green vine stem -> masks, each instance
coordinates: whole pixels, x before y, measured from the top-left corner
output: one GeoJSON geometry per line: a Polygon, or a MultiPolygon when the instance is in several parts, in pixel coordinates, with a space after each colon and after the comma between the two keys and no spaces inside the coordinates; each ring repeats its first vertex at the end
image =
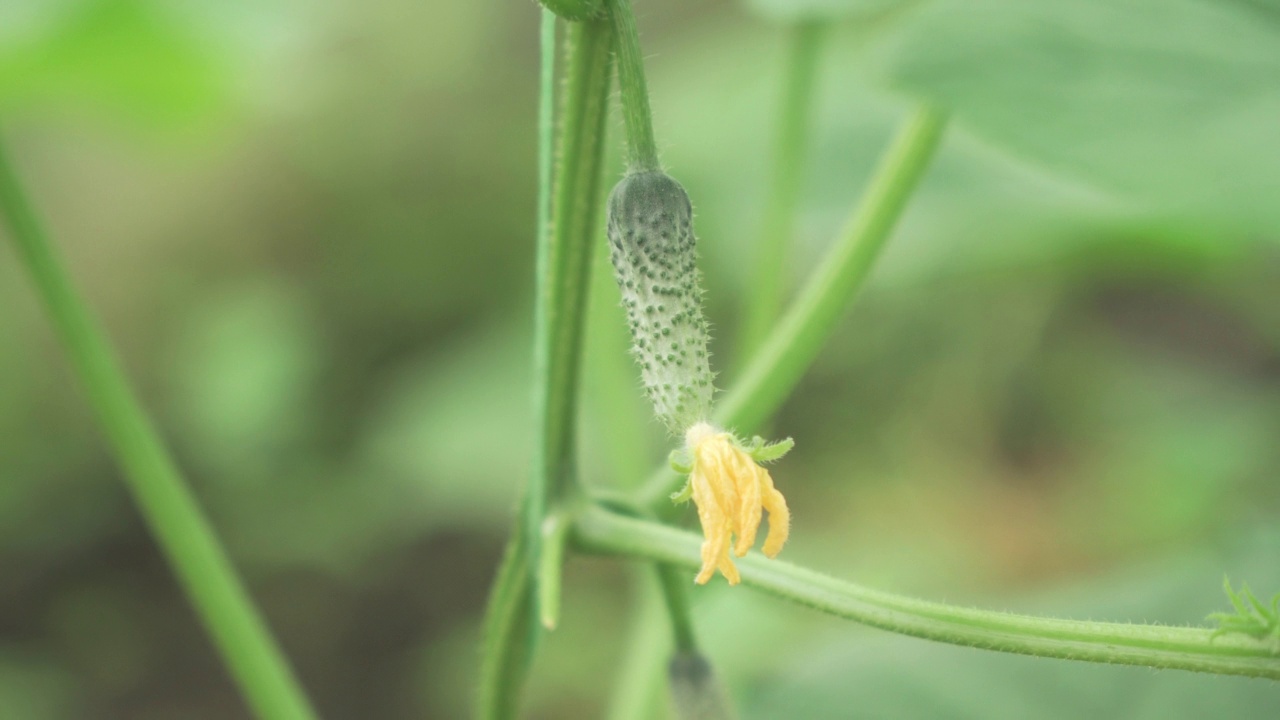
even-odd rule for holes
{"type": "Polygon", "coordinates": [[[610,14],[616,38],[619,86],[630,155],[630,171],[647,171],[660,169],[652,125],[652,120],[637,27],[629,0],[607,0],[610,14]]]}
{"type": "Polygon", "coordinates": [[[782,299],[788,267],[787,256],[794,230],[814,102],[814,89],[826,23],[811,20],[797,23],[790,29],[782,93],[780,100],[771,181],[762,222],[762,231],[754,262],[740,350],[742,358],[750,357],[761,346],[776,321],[782,299]]]}
{"type": "MultiPolygon", "coordinates": [[[[569,24],[566,51],[565,86],[558,143],[559,159],[554,178],[538,184],[551,186],[549,221],[539,225],[537,271],[538,283],[535,313],[535,412],[538,423],[535,465],[526,495],[525,526],[533,568],[538,568],[541,525],[551,501],[560,501],[576,489],[575,448],[578,389],[592,256],[599,224],[601,174],[611,66],[609,26],[600,20],[569,24]]],[[[549,149],[540,148],[540,164],[545,164],[549,149]]],[[[552,93],[553,80],[544,93],[552,93]]]]}
{"type": "MultiPolygon", "coordinates": [[[[542,463],[535,463],[533,476],[527,489],[523,508],[498,568],[486,609],[483,634],[484,640],[474,716],[478,718],[499,718],[515,716],[520,692],[536,640],[537,629],[532,617],[537,605],[532,593],[533,580],[529,568],[530,545],[541,538],[530,538],[531,533],[541,533],[538,520],[546,505],[546,483],[538,472],[542,463]]],[[[540,280],[550,271],[551,189],[553,166],[556,15],[545,8],[540,15],[540,80],[538,122],[538,197],[536,237],[537,247],[537,273],[540,280]]],[[[544,326],[540,325],[535,350],[535,362],[539,362],[545,341],[543,334],[544,326]]],[[[540,285],[538,318],[542,318],[544,297],[540,285]]],[[[540,394],[535,402],[543,401],[540,394]]]]}
{"type": "Polygon", "coordinates": [[[521,518],[504,554],[491,590],[484,620],[484,640],[474,716],[483,720],[501,720],[516,716],[521,691],[538,637],[538,627],[534,618],[536,602],[533,592],[533,578],[529,568],[528,545],[521,518]]]}
{"type": "Polygon", "coordinates": [[[542,525],[542,551],[537,575],[538,581],[538,605],[542,626],[549,630],[553,630],[558,626],[562,583],[562,572],[569,525],[567,512],[560,510],[548,514],[542,525]]]}
{"type": "Polygon", "coordinates": [[[538,280],[535,320],[535,393],[538,445],[523,507],[494,583],[486,613],[484,643],[475,716],[488,720],[514,717],[538,633],[538,597],[535,573],[548,571],[540,555],[543,520],[553,502],[571,504],[577,491],[574,463],[577,391],[591,252],[598,227],[603,147],[612,66],[610,25],[600,20],[568,24],[565,52],[564,89],[556,154],[552,146],[552,107],[554,91],[555,15],[544,9],[541,28],[542,70],[540,86],[538,280]],[[552,172],[551,157],[559,160],[552,172]]]}
{"type": "MultiPolygon", "coordinates": [[[[1280,658],[1266,642],[1235,635],[1214,637],[1214,629],[1066,620],[1020,615],[947,605],[873,590],[778,560],[767,560],[753,552],[739,562],[743,583],[820,611],[893,632],[945,643],[1043,657],[1280,679],[1280,658]]],[[[631,518],[593,507],[577,519],[573,536],[578,549],[673,564],[691,570],[699,568],[701,537],[654,522],[631,518]]]]}
{"type": "MultiPolygon", "coordinates": [[[[835,244],[733,388],[718,402],[715,420],[719,426],[733,428],[742,433],[752,432],[782,403],[820,351],[847,306],[862,285],[909,198],[925,172],[941,138],[946,123],[944,115],[929,107],[920,107],[907,119],[881,160],[862,199],[835,244]]],[[[639,505],[669,513],[669,495],[683,480],[663,466],[645,486],[639,496],[639,505]]]]}
{"type": "Polygon", "coordinates": [[[176,466],[117,363],[106,337],[75,289],[4,151],[0,146],[0,209],[13,239],[100,424],[109,441],[135,501],[250,707],[263,720],[304,720],[315,717],[306,696],[176,466]]]}

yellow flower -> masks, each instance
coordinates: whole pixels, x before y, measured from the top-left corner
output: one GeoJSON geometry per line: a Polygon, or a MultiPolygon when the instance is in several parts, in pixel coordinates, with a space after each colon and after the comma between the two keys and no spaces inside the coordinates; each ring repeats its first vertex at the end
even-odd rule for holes
{"type": "Polygon", "coordinates": [[[794,443],[790,440],[766,446],[761,438],[756,438],[750,447],[743,447],[732,434],[715,428],[707,423],[697,423],[687,430],[686,441],[689,463],[684,467],[689,473],[689,484],[674,499],[681,500],[691,496],[696,505],[705,539],[701,549],[702,566],[694,582],[704,585],[718,568],[732,586],[740,583],[740,575],[730,556],[730,547],[737,557],[743,557],[754,543],[764,510],[769,512],[769,529],[763,548],[765,555],[771,558],[779,553],[788,536],[790,516],[784,497],[775,488],[769,472],[759,464],[782,456],[794,443]]]}

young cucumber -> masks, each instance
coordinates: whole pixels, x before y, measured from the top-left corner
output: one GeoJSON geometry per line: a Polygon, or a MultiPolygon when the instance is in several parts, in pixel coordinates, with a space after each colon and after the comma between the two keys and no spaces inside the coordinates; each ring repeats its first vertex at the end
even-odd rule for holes
{"type": "Polygon", "coordinates": [[[655,413],[675,434],[708,417],[713,391],[708,349],[709,333],[702,312],[690,199],[681,185],[660,170],[628,174],[614,188],[608,201],[607,232],[611,248],[611,258],[633,339],[632,352],[640,366],[645,393],[654,405],[655,413]]]}

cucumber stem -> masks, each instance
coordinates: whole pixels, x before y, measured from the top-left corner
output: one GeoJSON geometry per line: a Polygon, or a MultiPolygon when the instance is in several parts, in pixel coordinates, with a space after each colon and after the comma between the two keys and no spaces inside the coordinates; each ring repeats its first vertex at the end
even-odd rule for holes
{"type": "Polygon", "coordinates": [[[652,118],[637,28],[629,0],[609,0],[609,12],[615,36],[618,79],[621,93],[622,107],[630,154],[629,163],[629,173],[660,169],[652,125],[652,118]]]}

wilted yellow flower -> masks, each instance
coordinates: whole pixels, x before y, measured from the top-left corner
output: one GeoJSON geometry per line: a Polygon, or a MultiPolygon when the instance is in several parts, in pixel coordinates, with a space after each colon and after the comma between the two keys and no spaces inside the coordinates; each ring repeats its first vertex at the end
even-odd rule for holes
{"type": "Polygon", "coordinates": [[[730,548],[737,557],[743,557],[754,543],[764,510],[769,512],[769,529],[763,548],[765,555],[771,558],[779,553],[788,536],[790,516],[784,497],[775,488],[770,474],[760,463],[780,457],[794,444],[790,439],[768,446],[758,437],[750,447],[743,447],[732,434],[718,429],[706,423],[697,423],[686,432],[688,459],[689,484],[675,499],[686,499],[691,496],[696,505],[705,539],[701,549],[702,566],[694,582],[704,585],[718,568],[732,586],[740,582],[739,573],[730,556],[730,548]]]}

